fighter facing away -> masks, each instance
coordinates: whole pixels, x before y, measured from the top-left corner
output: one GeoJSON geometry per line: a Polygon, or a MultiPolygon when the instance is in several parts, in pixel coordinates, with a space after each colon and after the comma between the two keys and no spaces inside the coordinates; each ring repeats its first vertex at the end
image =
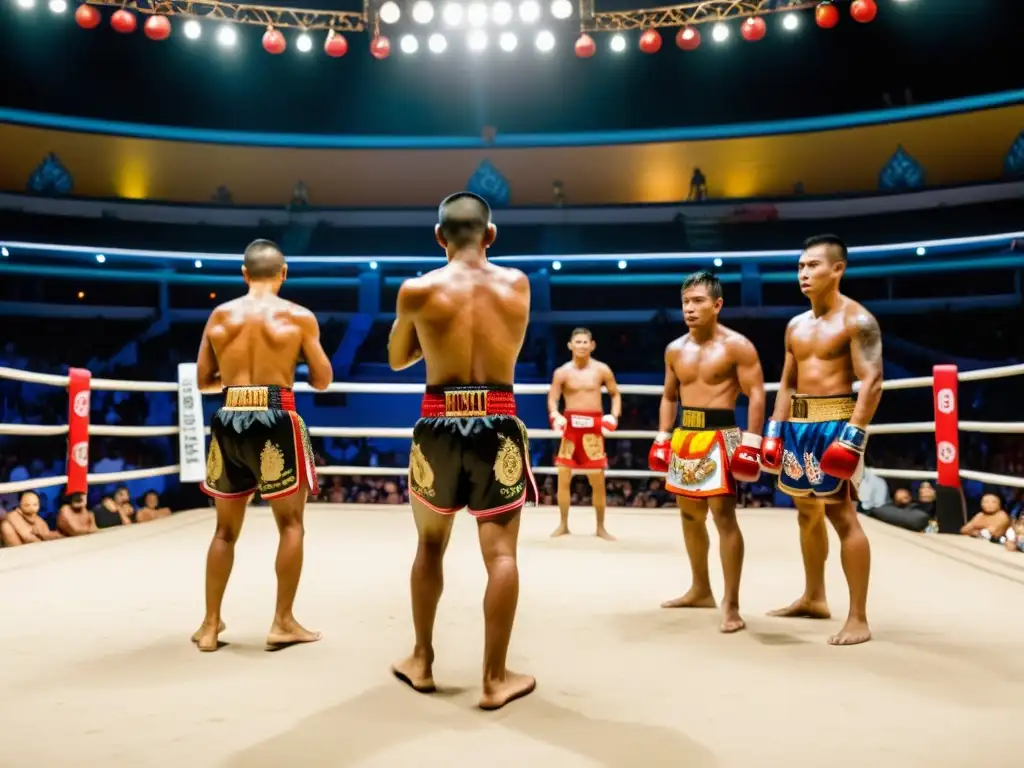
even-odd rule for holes
{"type": "Polygon", "coordinates": [[[746,626],[739,612],[739,589],[745,545],[736,517],[736,482],[755,482],[760,475],[759,453],[765,409],[765,395],[762,369],[756,349],[747,338],[717,322],[724,298],[719,279],[707,271],[691,274],[682,285],[682,310],[689,332],[669,344],[665,352],[665,379],[659,418],[659,432],[648,456],[651,471],[667,472],[666,489],[675,495],[681,512],[684,540],[692,572],[692,586],[684,596],[662,603],[665,608],[693,607],[715,608],[708,568],[709,541],[706,519],[709,507],[718,532],[724,577],[723,618],[720,628],[723,633],[737,632],[746,626]],[[734,408],[740,392],[748,397],[747,432],[737,429],[734,408]],[[679,409],[679,426],[669,436],[679,409]]]}
{"type": "Polygon", "coordinates": [[[567,345],[573,358],[555,371],[548,395],[549,424],[562,437],[555,462],[558,468],[557,498],[561,521],[553,533],[553,537],[569,534],[568,520],[573,469],[585,472],[592,490],[592,500],[596,514],[596,536],[610,541],[614,540],[605,527],[606,500],[605,471],[608,465],[604,435],[616,430],[622,407],[621,398],[612,370],[608,365],[593,358],[592,354],[596,346],[591,331],[585,328],[575,328],[567,345]],[[607,389],[611,397],[611,414],[602,414],[602,387],[607,389]],[[558,411],[559,401],[563,396],[565,400],[564,413],[558,411]]]}
{"type": "Polygon", "coordinates": [[[390,367],[400,371],[423,358],[426,366],[426,392],[413,433],[409,474],[411,504],[418,533],[418,545],[410,579],[415,642],[412,654],[391,667],[395,676],[421,694],[436,691],[431,668],[434,660],[433,629],[443,586],[443,560],[456,512],[466,507],[477,520],[480,546],[488,577],[484,600],[484,637],[483,692],[478,706],[494,710],[533,691],[535,678],[507,670],[506,658],[517,607],[519,588],[517,548],[521,509],[528,500],[536,500],[537,491],[529,464],[527,429],[516,416],[513,383],[517,358],[525,338],[530,308],[529,280],[522,272],[490,264],[486,254],[497,233],[486,201],[468,192],[453,194],[441,203],[435,237],[447,254],[448,264],[423,276],[405,281],[399,290],[395,319],[388,345],[390,367]]]}
{"type": "Polygon", "coordinates": [[[827,517],[840,538],[842,566],[848,582],[850,603],[848,619],[839,633],[828,640],[831,645],[853,645],[871,640],[866,611],[870,569],[870,548],[853,503],[862,473],[867,429],[876,412],[882,393],[883,370],[881,330],[875,318],[860,304],[840,293],[840,282],[848,263],[847,246],[834,234],[808,238],[798,262],[798,278],[801,291],[810,300],[811,310],[791,319],[785,335],[785,363],[772,419],[768,422],[762,444],[762,462],[766,470],[779,473],[778,487],[796,502],[806,583],[803,595],[791,605],[770,614],[785,617],[830,618],[825,589],[825,564],[828,554],[828,537],[824,522],[827,517]],[[855,379],[860,381],[859,393],[852,395],[855,379]]]}

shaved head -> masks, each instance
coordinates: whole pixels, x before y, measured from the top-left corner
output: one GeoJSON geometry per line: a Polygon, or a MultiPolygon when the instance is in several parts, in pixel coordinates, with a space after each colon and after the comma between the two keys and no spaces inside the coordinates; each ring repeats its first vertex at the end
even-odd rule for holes
{"type": "Polygon", "coordinates": [[[270,240],[258,239],[249,244],[244,253],[244,266],[248,275],[252,279],[265,279],[277,277],[281,272],[285,262],[284,256],[279,247],[270,240]]]}
{"type": "Polygon", "coordinates": [[[491,221],[491,211],[489,206],[481,197],[469,192],[458,192],[446,198],[439,207],[438,216],[438,224],[444,237],[453,248],[459,249],[482,244],[491,221]]]}

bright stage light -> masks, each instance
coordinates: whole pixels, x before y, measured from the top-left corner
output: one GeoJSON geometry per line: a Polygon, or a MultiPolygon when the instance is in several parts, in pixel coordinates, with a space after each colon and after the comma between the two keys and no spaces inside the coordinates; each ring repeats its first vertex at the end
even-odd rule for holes
{"type": "Polygon", "coordinates": [[[511,4],[503,0],[499,0],[493,4],[491,11],[491,17],[493,22],[497,25],[501,26],[509,23],[513,16],[513,10],[511,4]]]}
{"type": "Polygon", "coordinates": [[[435,54],[442,54],[447,48],[447,40],[441,33],[433,33],[428,40],[428,47],[431,52],[435,54]]]}
{"type": "Polygon", "coordinates": [[[35,0],[17,0],[17,5],[21,8],[25,10],[32,10],[35,6],[35,0]]]}
{"type": "Polygon", "coordinates": [[[202,261],[198,259],[197,258],[194,262],[194,264],[195,268],[200,269],[202,268],[202,261]]]}
{"type": "Polygon", "coordinates": [[[461,4],[455,3],[447,3],[442,10],[442,16],[445,23],[450,26],[458,26],[463,21],[464,10],[461,4]]]}
{"type": "Polygon", "coordinates": [[[720,258],[714,258],[713,263],[714,267],[718,268],[722,267],[724,261],[720,258]]]}
{"type": "Polygon", "coordinates": [[[202,28],[199,22],[195,20],[189,20],[184,25],[183,30],[186,37],[191,40],[196,40],[201,36],[202,28]]]}
{"type": "Polygon", "coordinates": [[[394,24],[400,19],[401,11],[397,3],[393,0],[389,0],[382,4],[379,10],[379,17],[381,21],[387,24],[394,24]]]}
{"type": "Polygon", "coordinates": [[[730,34],[729,27],[720,21],[713,26],[712,33],[712,37],[715,42],[721,43],[727,40],[730,34]]]}
{"type": "Polygon", "coordinates": [[[499,45],[504,52],[512,52],[516,49],[518,42],[517,37],[513,32],[507,31],[501,34],[499,38],[499,45]]]}
{"type": "Polygon", "coordinates": [[[305,33],[301,33],[297,39],[296,44],[297,50],[303,53],[311,51],[313,46],[311,37],[305,33]]]}
{"type": "Polygon", "coordinates": [[[556,271],[558,271],[561,269],[562,265],[560,261],[554,261],[552,264],[552,269],[556,271]]]}
{"type": "Polygon", "coordinates": [[[620,270],[625,270],[627,266],[627,262],[625,260],[622,260],[618,261],[617,265],[620,270]]]}
{"type": "Polygon", "coordinates": [[[474,52],[481,52],[487,47],[487,35],[485,31],[481,30],[472,30],[467,37],[467,45],[469,49],[474,52]]]}
{"type": "Polygon", "coordinates": [[[377,270],[378,268],[378,262],[374,260],[369,262],[369,266],[371,270],[377,270]]]}
{"type": "Polygon", "coordinates": [[[625,51],[627,44],[624,35],[620,34],[616,34],[612,36],[610,43],[610,49],[616,53],[621,53],[625,51]]]}
{"type": "Polygon", "coordinates": [[[543,30],[537,34],[535,44],[539,51],[546,53],[552,51],[555,45],[555,40],[554,35],[549,31],[543,30]]]}
{"type": "Polygon", "coordinates": [[[521,20],[525,23],[534,23],[540,18],[541,12],[540,5],[534,0],[525,0],[519,7],[519,15],[521,20]]]}
{"type": "Polygon", "coordinates": [[[570,0],[554,0],[551,4],[551,12],[554,18],[561,20],[567,19],[572,16],[573,6],[570,0]]]}
{"type": "Polygon", "coordinates": [[[64,13],[67,9],[67,4],[66,0],[50,0],[48,6],[51,12],[55,14],[59,14],[64,13]]]}
{"type": "Polygon", "coordinates": [[[783,16],[783,26],[785,30],[792,31],[798,29],[800,22],[799,16],[795,13],[788,13],[783,16]]]}
{"type": "Polygon", "coordinates": [[[421,24],[428,24],[433,20],[434,14],[434,8],[432,3],[425,0],[419,0],[412,6],[412,17],[415,22],[421,24]]]}
{"type": "Polygon", "coordinates": [[[417,52],[419,46],[417,38],[412,35],[404,35],[400,41],[400,47],[403,53],[408,54],[413,54],[417,52]]]}
{"type": "Polygon", "coordinates": [[[7,247],[4,247],[0,248],[0,255],[4,258],[6,258],[10,256],[10,252],[7,247]]]}
{"type": "Polygon", "coordinates": [[[926,254],[927,250],[923,247],[918,247],[916,250],[916,255],[921,256],[927,255],[926,254]]]}
{"type": "Polygon", "coordinates": [[[470,25],[476,27],[483,26],[487,21],[488,10],[486,5],[480,2],[474,2],[467,7],[467,20],[470,25]]]}
{"type": "Polygon", "coordinates": [[[237,41],[237,33],[233,25],[225,24],[218,29],[217,36],[217,42],[222,46],[227,47],[231,47],[235,45],[237,41]]]}
{"type": "Polygon", "coordinates": [[[98,254],[95,256],[95,260],[100,264],[105,263],[106,259],[105,255],[103,254],[98,254]]]}

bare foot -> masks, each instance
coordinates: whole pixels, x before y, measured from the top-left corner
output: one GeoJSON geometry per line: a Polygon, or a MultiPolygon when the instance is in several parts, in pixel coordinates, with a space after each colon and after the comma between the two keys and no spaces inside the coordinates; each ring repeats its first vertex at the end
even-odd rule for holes
{"type": "Polygon", "coordinates": [[[191,642],[197,645],[198,649],[202,652],[213,652],[219,649],[220,645],[218,635],[226,630],[226,625],[221,619],[216,628],[204,622],[196,632],[190,638],[191,642]]]}
{"type": "Polygon", "coordinates": [[[720,627],[720,631],[727,634],[737,632],[743,630],[746,626],[745,622],[740,615],[738,608],[725,608],[723,611],[723,619],[720,627]]]}
{"type": "Polygon", "coordinates": [[[558,537],[571,534],[568,527],[564,525],[559,525],[551,535],[551,537],[558,537]]]}
{"type": "Polygon", "coordinates": [[[282,622],[274,621],[266,640],[265,650],[272,651],[280,650],[297,644],[317,642],[322,638],[322,633],[306,630],[294,619],[282,622]]]}
{"type": "Polygon", "coordinates": [[[531,676],[506,671],[504,680],[484,681],[484,690],[479,702],[479,708],[486,710],[496,710],[517,699],[527,696],[536,689],[536,680],[531,676]]]}
{"type": "Polygon", "coordinates": [[[407,684],[414,690],[420,693],[432,693],[437,690],[432,675],[432,664],[431,655],[414,652],[413,655],[391,666],[392,672],[397,679],[407,684]]]}
{"type": "Polygon", "coordinates": [[[834,646],[843,646],[861,644],[871,640],[871,633],[868,625],[866,621],[857,619],[849,618],[840,632],[836,635],[829,638],[828,643],[834,646]]]}
{"type": "Polygon", "coordinates": [[[608,531],[602,528],[596,531],[596,536],[603,539],[607,541],[616,541],[616,537],[612,536],[608,531]]]}
{"type": "Polygon", "coordinates": [[[767,615],[777,617],[788,617],[822,619],[829,619],[831,614],[826,601],[814,601],[801,597],[789,606],[783,608],[770,611],[767,615]]]}
{"type": "Polygon", "coordinates": [[[714,608],[717,606],[714,596],[708,591],[699,590],[691,586],[691,589],[681,597],[663,602],[661,608],[714,608]]]}

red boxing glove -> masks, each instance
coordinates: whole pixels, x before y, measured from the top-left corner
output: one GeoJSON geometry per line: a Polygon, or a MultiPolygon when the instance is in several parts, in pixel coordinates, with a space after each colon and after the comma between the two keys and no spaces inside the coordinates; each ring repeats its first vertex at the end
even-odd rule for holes
{"type": "Polygon", "coordinates": [[[563,435],[567,424],[566,418],[556,411],[554,411],[549,414],[549,425],[559,436],[563,435]]]}
{"type": "Polygon", "coordinates": [[[747,432],[743,432],[741,443],[735,450],[730,462],[730,469],[733,477],[740,482],[756,482],[761,475],[760,452],[762,441],[762,436],[747,432]]]}
{"type": "Polygon", "coordinates": [[[617,421],[616,417],[610,414],[607,414],[602,417],[601,423],[602,433],[607,434],[614,432],[617,428],[617,421]]]}
{"type": "Polygon", "coordinates": [[[866,439],[866,430],[846,423],[840,433],[839,438],[828,447],[822,456],[820,463],[821,470],[826,474],[844,480],[850,480],[857,471],[863,456],[866,439]]]}
{"type": "Polygon", "coordinates": [[[648,465],[650,470],[654,472],[664,473],[668,472],[671,455],[671,443],[669,433],[659,432],[649,452],[648,459],[648,465]]]}
{"type": "Polygon", "coordinates": [[[781,433],[781,423],[774,420],[769,420],[766,426],[764,437],[761,444],[761,462],[765,471],[778,474],[781,469],[783,453],[783,445],[780,437],[781,433]]]}

